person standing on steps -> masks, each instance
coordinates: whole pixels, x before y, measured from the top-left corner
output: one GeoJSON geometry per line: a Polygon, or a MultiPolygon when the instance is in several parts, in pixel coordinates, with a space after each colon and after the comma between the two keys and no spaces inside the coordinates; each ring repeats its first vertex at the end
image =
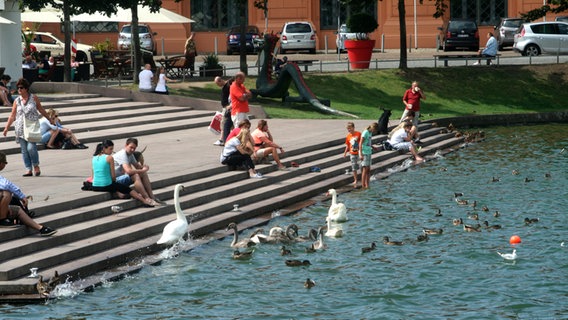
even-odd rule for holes
{"type": "Polygon", "coordinates": [[[229,100],[230,92],[230,87],[235,78],[225,80],[218,76],[214,80],[215,84],[221,88],[221,102],[223,117],[221,124],[221,132],[219,140],[215,141],[213,145],[223,146],[226,141],[229,134],[233,126],[233,123],[231,119],[231,104],[229,100]]]}
{"type": "Polygon", "coordinates": [[[238,126],[241,121],[245,120],[249,120],[248,116],[249,110],[249,101],[252,97],[252,93],[244,86],[245,76],[244,72],[238,72],[235,76],[235,80],[230,87],[231,116],[234,126],[238,126]]]}
{"type": "Polygon", "coordinates": [[[416,126],[418,125],[418,121],[420,114],[420,104],[421,100],[425,100],[426,98],[423,92],[419,87],[418,81],[413,81],[410,89],[406,90],[403,96],[402,101],[405,106],[405,109],[401,117],[401,122],[406,118],[409,111],[414,111],[415,116],[412,123],[416,126]]]}
{"type": "Polygon", "coordinates": [[[359,156],[359,151],[361,144],[361,133],[355,130],[355,126],[353,122],[348,122],[346,127],[348,131],[345,142],[345,148],[344,152],[343,157],[345,157],[349,154],[354,181],[353,184],[353,188],[356,188],[358,183],[358,174],[360,157],[359,156]]]}
{"type": "Polygon", "coordinates": [[[20,96],[15,99],[11,112],[4,128],[3,135],[6,136],[12,124],[14,124],[16,142],[20,144],[21,151],[25,167],[27,171],[22,175],[25,177],[34,176],[40,176],[41,172],[39,165],[39,155],[36,143],[27,141],[24,137],[24,118],[33,121],[38,121],[40,114],[47,118],[50,117],[42,106],[38,97],[29,92],[30,83],[25,79],[21,77],[17,83],[17,88],[20,96]]]}

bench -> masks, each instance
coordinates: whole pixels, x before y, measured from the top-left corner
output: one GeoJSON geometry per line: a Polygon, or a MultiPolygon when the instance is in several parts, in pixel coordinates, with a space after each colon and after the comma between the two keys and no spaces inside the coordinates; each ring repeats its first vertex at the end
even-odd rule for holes
{"type": "Polygon", "coordinates": [[[164,67],[167,78],[185,78],[185,75],[187,72],[188,67],[185,66],[185,56],[181,55],[179,56],[165,57],[164,59],[156,60],[164,67]]]}
{"type": "Polygon", "coordinates": [[[486,60],[487,65],[491,65],[491,60],[495,60],[498,62],[495,64],[499,65],[499,58],[501,54],[496,54],[496,56],[491,58],[487,57],[481,57],[476,53],[455,53],[453,54],[446,53],[442,54],[433,54],[434,59],[435,67],[437,67],[437,62],[441,60],[444,61],[444,67],[448,67],[448,61],[466,60],[466,66],[470,60],[486,60]]]}
{"type": "Polygon", "coordinates": [[[288,60],[287,63],[294,63],[298,65],[299,66],[304,66],[304,71],[306,72],[308,71],[308,67],[313,65],[313,63],[318,61],[320,60],[288,60]]]}

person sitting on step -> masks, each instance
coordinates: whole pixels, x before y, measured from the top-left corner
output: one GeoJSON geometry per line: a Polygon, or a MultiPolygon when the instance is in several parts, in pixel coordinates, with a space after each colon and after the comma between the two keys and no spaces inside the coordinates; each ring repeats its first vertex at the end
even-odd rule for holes
{"type": "Polygon", "coordinates": [[[252,157],[259,163],[265,159],[267,160],[268,156],[271,154],[279,169],[283,170],[287,167],[281,163],[278,154],[278,149],[283,155],[284,149],[273,141],[273,137],[269,130],[268,125],[266,120],[261,119],[258,122],[257,128],[252,132],[252,137],[254,141],[254,147],[255,151],[252,157]]]}

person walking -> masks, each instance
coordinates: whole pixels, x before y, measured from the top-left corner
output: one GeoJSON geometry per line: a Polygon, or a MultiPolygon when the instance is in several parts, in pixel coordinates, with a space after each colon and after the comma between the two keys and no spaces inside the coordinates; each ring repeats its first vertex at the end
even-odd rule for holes
{"type": "Polygon", "coordinates": [[[15,136],[16,142],[20,144],[21,151],[25,167],[27,171],[22,175],[25,177],[34,176],[40,176],[41,172],[39,164],[39,157],[36,142],[27,141],[24,137],[24,118],[30,121],[38,121],[40,114],[49,119],[49,116],[42,106],[39,98],[35,95],[30,94],[29,90],[30,84],[26,79],[20,78],[17,83],[17,88],[20,96],[15,99],[12,109],[5,126],[3,133],[6,137],[10,127],[14,123],[15,136]]]}

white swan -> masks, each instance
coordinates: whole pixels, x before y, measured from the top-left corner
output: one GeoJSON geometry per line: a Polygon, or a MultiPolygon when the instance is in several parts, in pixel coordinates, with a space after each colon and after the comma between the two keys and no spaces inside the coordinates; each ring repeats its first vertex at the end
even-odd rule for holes
{"type": "Polygon", "coordinates": [[[323,229],[321,226],[318,230],[318,235],[319,239],[312,244],[312,247],[317,250],[323,250],[328,248],[327,244],[324,243],[323,230],[323,229]]]}
{"type": "Polygon", "coordinates": [[[334,224],[332,225],[330,217],[326,217],[327,223],[327,230],[325,234],[325,236],[332,237],[342,237],[343,235],[343,230],[341,226],[334,224]]]}
{"type": "Polygon", "coordinates": [[[231,242],[231,247],[236,248],[245,248],[249,247],[254,246],[257,244],[254,242],[249,238],[239,241],[238,240],[238,233],[237,224],[233,222],[227,226],[226,231],[230,230],[228,229],[233,229],[234,235],[234,237],[232,243],[231,242]]]}
{"type": "Polygon", "coordinates": [[[503,253],[497,252],[503,259],[508,260],[516,260],[517,258],[516,249],[514,249],[512,253],[503,253]]]}
{"type": "Polygon", "coordinates": [[[335,189],[329,189],[327,193],[327,195],[331,195],[332,197],[332,202],[328,212],[328,217],[334,222],[344,222],[348,220],[346,206],[342,203],[337,203],[337,193],[335,189]]]}
{"type": "Polygon", "coordinates": [[[174,202],[176,214],[177,219],[168,223],[163,229],[163,233],[161,237],[157,242],[157,244],[173,244],[180,240],[187,232],[188,227],[188,223],[185,215],[180,206],[179,200],[179,196],[180,190],[184,190],[184,186],[181,184],[176,184],[174,191],[174,202]]]}

